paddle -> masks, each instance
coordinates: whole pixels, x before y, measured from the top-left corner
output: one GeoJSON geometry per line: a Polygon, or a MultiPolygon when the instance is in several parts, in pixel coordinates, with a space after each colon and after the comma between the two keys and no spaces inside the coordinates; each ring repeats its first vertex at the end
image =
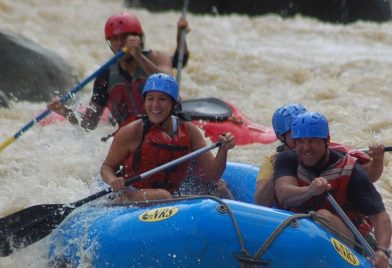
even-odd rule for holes
{"type": "MultiPolygon", "coordinates": [[[[185,45],[185,41],[186,29],[182,29],[180,33],[180,44],[178,58],[177,66],[177,70],[176,79],[179,87],[180,87],[181,75],[183,64],[184,55],[185,45]]],[[[182,15],[184,18],[186,17],[189,3],[189,0],[184,0],[183,10],[182,11],[182,15]]]]}
{"type": "MultiPolygon", "coordinates": [[[[52,204],[36,205],[7,216],[0,219],[0,257],[8,256],[12,253],[14,249],[20,249],[36,242],[45,237],[63,221],[74,209],[114,191],[111,187],[106,189],[80,200],[70,204],[52,204]]],[[[204,147],[186,155],[127,180],[126,181],[127,186],[133,183],[144,179],[156,173],[166,169],[171,168],[185,161],[190,160],[200,155],[222,145],[218,142],[204,147]]]]}
{"type": "Polygon", "coordinates": [[[325,192],[328,201],[333,208],[335,210],[346,225],[351,231],[354,235],[355,237],[365,249],[369,256],[374,257],[376,256],[374,251],[355,226],[338,204],[329,192],[325,192]]]}
{"type": "MultiPolygon", "coordinates": [[[[384,147],[384,152],[391,152],[392,150],[392,146],[386,146],[388,147],[384,147]]],[[[367,148],[365,149],[360,149],[360,151],[362,151],[366,153],[368,153],[369,149],[367,148]]]]}
{"type": "MultiPolygon", "coordinates": [[[[64,104],[78,92],[87,85],[90,81],[98,76],[111,66],[111,65],[117,61],[126,54],[128,48],[124,48],[124,49],[120,51],[116,54],[110,59],[102,65],[94,72],[83,80],[73,88],[69,92],[65,94],[60,98],[60,102],[64,104]]],[[[50,114],[52,112],[47,109],[32,120],[25,125],[11,137],[1,144],[0,145],[0,152],[2,151],[20,137],[36,123],[40,121],[50,114]]]]}

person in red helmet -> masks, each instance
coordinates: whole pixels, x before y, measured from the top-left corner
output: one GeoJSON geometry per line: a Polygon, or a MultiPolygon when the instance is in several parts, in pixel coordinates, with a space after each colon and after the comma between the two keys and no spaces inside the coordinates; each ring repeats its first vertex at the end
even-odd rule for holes
{"type": "MultiPolygon", "coordinates": [[[[95,79],[93,89],[93,93],[89,106],[81,117],[76,116],[72,109],[68,108],[58,100],[56,100],[48,104],[48,109],[66,117],[69,122],[75,125],[79,125],[86,130],[92,130],[96,128],[105,107],[109,109],[114,120],[118,124],[119,128],[137,119],[143,112],[143,104],[142,91],[146,80],[149,75],[156,73],[163,73],[170,74],[172,70],[172,59],[169,54],[162,51],[158,51],[145,48],[145,36],[140,22],[136,16],[130,13],[122,12],[113,15],[107,20],[104,30],[105,38],[111,50],[116,53],[125,47],[128,49],[128,53],[117,62],[108,68],[110,69],[95,79]]],[[[184,27],[188,27],[186,23],[184,27]]]]}

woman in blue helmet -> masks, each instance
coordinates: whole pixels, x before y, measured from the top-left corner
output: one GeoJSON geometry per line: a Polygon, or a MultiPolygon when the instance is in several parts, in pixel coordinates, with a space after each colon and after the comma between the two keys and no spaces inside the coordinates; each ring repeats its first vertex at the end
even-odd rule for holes
{"type": "Polygon", "coordinates": [[[295,148],[295,145],[291,138],[291,125],[294,117],[306,111],[305,107],[301,104],[288,104],[277,109],[274,113],[272,119],[272,123],[276,136],[282,143],[282,144],[277,147],[276,152],[271,155],[264,157],[260,168],[260,172],[257,178],[256,190],[254,196],[255,204],[270,207],[277,204],[272,179],[274,162],[278,153],[285,150],[291,150],[295,148]]]}
{"type": "Polygon", "coordinates": [[[295,144],[295,151],[289,150],[282,152],[277,156],[274,167],[274,186],[279,204],[284,208],[299,213],[305,213],[311,211],[315,211],[321,216],[327,219],[330,226],[353,241],[354,237],[351,231],[335,213],[329,203],[324,194],[327,190],[357,227],[361,231],[355,220],[358,214],[366,215],[373,225],[376,242],[376,255],[374,261],[375,267],[388,267],[389,250],[392,232],[391,221],[386,211],[381,196],[357,160],[349,154],[330,149],[330,137],[327,119],[322,114],[306,112],[299,115],[293,120],[291,137],[295,144]]]}
{"type": "MultiPolygon", "coordinates": [[[[146,116],[142,119],[137,120],[121,128],[115,136],[109,151],[101,167],[101,175],[105,182],[115,190],[119,190],[124,188],[126,178],[134,176],[206,146],[206,142],[198,128],[192,122],[183,120],[179,117],[175,116],[179,99],[178,84],[172,76],[161,73],[152,75],[148,78],[143,91],[144,105],[146,116]],[[124,176],[116,176],[116,171],[119,165],[124,165],[124,176]]],[[[175,169],[170,169],[160,172],[134,184],[124,192],[127,199],[132,201],[171,198],[179,189],[186,176],[189,163],[179,164],[175,169]]],[[[219,137],[222,143],[215,157],[210,151],[197,158],[197,165],[206,175],[207,179],[218,182],[226,166],[228,150],[235,146],[235,138],[230,132],[219,137]]]]}

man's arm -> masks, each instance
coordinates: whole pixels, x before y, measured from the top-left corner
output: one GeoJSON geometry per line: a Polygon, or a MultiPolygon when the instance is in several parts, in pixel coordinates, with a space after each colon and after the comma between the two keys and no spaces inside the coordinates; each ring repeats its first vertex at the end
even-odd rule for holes
{"type": "Polygon", "coordinates": [[[272,206],[275,200],[275,191],[272,178],[268,178],[270,179],[266,179],[257,181],[255,195],[254,193],[254,198],[255,204],[270,207],[272,206]]]}
{"type": "Polygon", "coordinates": [[[160,51],[152,51],[148,57],[143,54],[139,54],[133,57],[137,60],[137,61],[139,65],[143,68],[147,75],[150,75],[156,73],[161,73],[172,74],[172,61],[168,53],[167,53],[160,51]]]}
{"type": "Polygon", "coordinates": [[[171,58],[169,54],[161,51],[151,51],[148,56],[144,55],[141,45],[142,40],[139,36],[129,35],[126,41],[126,45],[128,52],[137,62],[141,66],[148,76],[157,73],[162,73],[171,74],[172,70],[172,62],[171,58]]]}
{"type": "Polygon", "coordinates": [[[256,189],[254,197],[255,204],[261,205],[269,207],[273,205],[276,196],[274,187],[273,182],[273,169],[274,171],[273,163],[275,160],[277,155],[275,154],[272,156],[265,156],[260,167],[260,171],[257,177],[256,182],[256,189]]]}
{"type": "Polygon", "coordinates": [[[300,205],[306,201],[314,196],[320,195],[329,190],[331,186],[328,182],[324,177],[318,177],[312,180],[309,186],[298,186],[297,178],[290,176],[283,176],[285,177],[278,178],[275,182],[275,189],[277,193],[278,200],[283,207],[295,207],[300,205]]]}
{"type": "Polygon", "coordinates": [[[384,145],[379,143],[369,144],[369,150],[368,155],[372,158],[371,162],[367,164],[366,169],[367,172],[372,181],[372,182],[376,182],[381,176],[383,171],[384,165],[384,145]]]}
{"type": "MultiPolygon", "coordinates": [[[[390,245],[391,235],[391,221],[389,215],[387,214],[380,194],[370,180],[368,176],[358,163],[354,167],[348,187],[347,198],[357,206],[363,214],[367,215],[374,226],[376,242],[379,247],[384,249],[388,249],[390,245]]],[[[388,267],[388,259],[382,250],[376,250],[376,256],[373,262],[376,267],[388,267]]]]}
{"type": "MultiPolygon", "coordinates": [[[[105,108],[97,104],[90,102],[90,105],[82,116],[82,120],[81,125],[84,129],[89,130],[94,130],[97,126],[105,108]]],[[[72,120],[68,118],[66,118],[70,121],[72,120]]]]}
{"type": "Polygon", "coordinates": [[[374,227],[375,238],[377,243],[376,256],[373,262],[377,267],[388,267],[388,258],[390,257],[387,253],[389,249],[390,245],[391,238],[392,232],[391,225],[391,221],[389,216],[385,210],[377,214],[369,216],[369,218],[372,223],[374,227]]]}
{"type": "Polygon", "coordinates": [[[275,190],[277,197],[280,204],[283,208],[289,208],[296,207],[300,205],[312,197],[316,195],[320,195],[326,190],[328,190],[330,186],[324,178],[316,178],[311,182],[309,186],[299,186],[297,177],[298,162],[298,158],[295,152],[290,151],[280,152],[276,159],[274,169],[274,180],[275,190]]]}
{"type": "Polygon", "coordinates": [[[372,223],[374,227],[375,232],[375,236],[377,244],[380,247],[389,248],[390,246],[391,237],[392,233],[391,225],[391,221],[386,211],[384,211],[377,214],[369,216],[369,218],[372,223]]]}
{"type": "Polygon", "coordinates": [[[107,93],[107,83],[109,75],[109,70],[95,79],[93,89],[93,95],[90,101],[89,105],[84,112],[84,114],[79,114],[78,111],[73,111],[72,109],[61,103],[59,97],[48,104],[48,109],[59,114],[63,116],[73,125],[79,125],[86,130],[94,130],[97,126],[99,122],[100,118],[103,113],[107,101],[109,97],[107,93]]]}
{"type": "Polygon", "coordinates": [[[275,179],[274,183],[275,185],[275,189],[276,195],[280,205],[284,208],[290,208],[295,207],[300,205],[309,199],[314,195],[310,190],[310,186],[304,186],[302,187],[298,186],[297,178],[292,176],[283,176],[275,179]]]}
{"type": "Polygon", "coordinates": [[[184,41],[183,45],[184,51],[183,58],[182,67],[185,67],[187,64],[189,56],[189,51],[186,40],[186,35],[190,30],[189,25],[185,17],[181,16],[177,24],[177,45],[173,56],[172,57],[172,64],[173,68],[177,68],[179,58],[179,54],[181,45],[181,32],[184,31],[184,41]]]}
{"type": "Polygon", "coordinates": [[[80,122],[80,126],[86,130],[94,130],[97,126],[104,109],[102,106],[95,104],[91,102],[89,107],[86,109],[85,113],[80,115],[81,123],[79,120],[79,116],[77,116],[73,110],[67,107],[61,103],[58,98],[47,105],[48,109],[57,113],[63,116],[73,125],[79,125],[79,121],[80,122]]]}

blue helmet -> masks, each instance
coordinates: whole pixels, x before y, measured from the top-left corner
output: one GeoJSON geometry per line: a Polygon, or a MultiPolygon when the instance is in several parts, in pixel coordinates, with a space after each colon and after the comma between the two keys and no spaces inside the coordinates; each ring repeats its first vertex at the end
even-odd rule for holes
{"type": "Polygon", "coordinates": [[[171,76],[163,73],[158,73],[149,76],[145,84],[143,91],[143,96],[144,98],[146,94],[151,91],[158,91],[166,94],[170,96],[175,102],[176,104],[179,100],[179,89],[177,81],[171,76]]]}
{"type": "Polygon", "coordinates": [[[327,119],[322,114],[310,112],[306,112],[297,116],[294,120],[292,126],[292,130],[291,137],[292,139],[309,138],[318,138],[327,139],[329,136],[329,129],[327,119]]]}
{"type": "Polygon", "coordinates": [[[285,133],[291,129],[292,123],[294,118],[298,115],[303,113],[307,111],[305,107],[301,104],[288,104],[277,109],[274,113],[272,119],[272,123],[276,136],[285,134],[285,133]]]}

